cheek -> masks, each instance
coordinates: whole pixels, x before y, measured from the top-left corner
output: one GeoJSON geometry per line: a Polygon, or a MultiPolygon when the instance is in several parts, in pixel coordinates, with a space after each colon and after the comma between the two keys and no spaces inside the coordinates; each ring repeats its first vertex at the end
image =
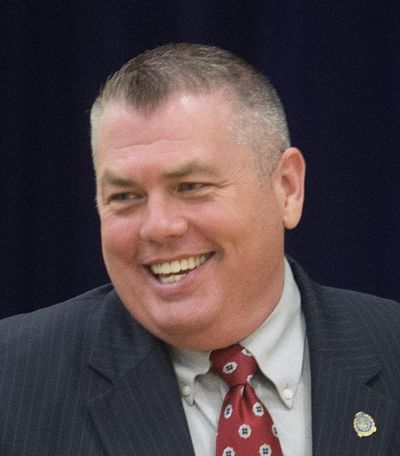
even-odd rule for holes
{"type": "Polygon", "coordinates": [[[131,219],[113,219],[109,218],[101,221],[101,236],[103,252],[106,259],[111,256],[117,255],[122,258],[134,256],[136,252],[138,244],[138,229],[132,221],[131,219]]]}
{"type": "Polygon", "coordinates": [[[192,225],[210,233],[214,232],[226,236],[236,231],[240,231],[242,228],[248,221],[247,205],[242,203],[238,198],[216,198],[215,200],[203,205],[197,206],[194,210],[190,212],[189,217],[192,225]]]}

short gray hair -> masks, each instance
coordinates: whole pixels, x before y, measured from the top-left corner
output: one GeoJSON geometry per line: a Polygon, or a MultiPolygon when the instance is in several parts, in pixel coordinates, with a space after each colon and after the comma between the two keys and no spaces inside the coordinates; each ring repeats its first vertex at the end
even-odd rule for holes
{"type": "Polygon", "coordinates": [[[110,102],[124,101],[145,114],[152,112],[175,93],[205,94],[221,89],[228,90],[234,111],[231,127],[235,140],[246,145],[255,155],[260,174],[270,173],[279,160],[280,153],[289,147],[290,142],[285,113],[277,92],[266,77],[247,62],[228,51],[213,46],[185,43],[171,43],[145,52],[128,61],[123,67],[109,78],[94,102],[91,111],[91,139],[94,162],[99,124],[105,108],[110,102]]]}

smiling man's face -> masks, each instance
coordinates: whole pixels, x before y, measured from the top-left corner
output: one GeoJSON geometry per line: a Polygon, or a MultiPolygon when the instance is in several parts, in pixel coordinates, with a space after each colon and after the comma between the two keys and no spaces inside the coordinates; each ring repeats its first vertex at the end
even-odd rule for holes
{"type": "Polygon", "coordinates": [[[279,300],[283,285],[284,225],[293,225],[293,211],[286,198],[291,187],[285,181],[284,163],[262,182],[255,170],[254,158],[245,147],[234,142],[229,131],[230,103],[224,100],[222,92],[205,95],[175,94],[149,116],[145,116],[125,103],[113,103],[106,107],[100,123],[96,162],[98,203],[101,225],[103,254],[110,277],[122,302],[134,317],[154,335],[175,346],[203,350],[225,346],[244,338],[260,325],[271,312],[279,300]]]}

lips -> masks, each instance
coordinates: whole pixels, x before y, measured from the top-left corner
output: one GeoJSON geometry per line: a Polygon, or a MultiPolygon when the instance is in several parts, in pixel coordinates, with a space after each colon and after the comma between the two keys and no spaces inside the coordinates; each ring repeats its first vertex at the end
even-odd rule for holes
{"type": "Polygon", "coordinates": [[[212,255],[212,253],[200,254],[202,255],[192,256],[167,262],[151,264],[149,268],[153,275],[163,284],[171,284],[176,283],[184,279],[188,274],[196,269],[206,262],[212,255]]]}

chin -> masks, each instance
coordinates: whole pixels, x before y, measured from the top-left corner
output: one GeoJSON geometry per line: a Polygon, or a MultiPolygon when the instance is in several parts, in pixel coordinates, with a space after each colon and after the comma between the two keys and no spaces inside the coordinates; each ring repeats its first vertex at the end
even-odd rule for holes
{"type": "MultiPolygon", "coordinates": [[[[172,345],[185,347],[188,348],[196,341],[202,341],[203,344],[207,339],[207,334],[211,334],[214,330],[212,329],[215,319],[209,318],[196,318],[192,315],[188,315],[184,318],[181,314],[178,318],[168,317],[163,319],[159,319],[146,326],[149,331],[161,339],[172,345]]],[[[143,321],[143,325],[147,324],[143,321]]]]}

